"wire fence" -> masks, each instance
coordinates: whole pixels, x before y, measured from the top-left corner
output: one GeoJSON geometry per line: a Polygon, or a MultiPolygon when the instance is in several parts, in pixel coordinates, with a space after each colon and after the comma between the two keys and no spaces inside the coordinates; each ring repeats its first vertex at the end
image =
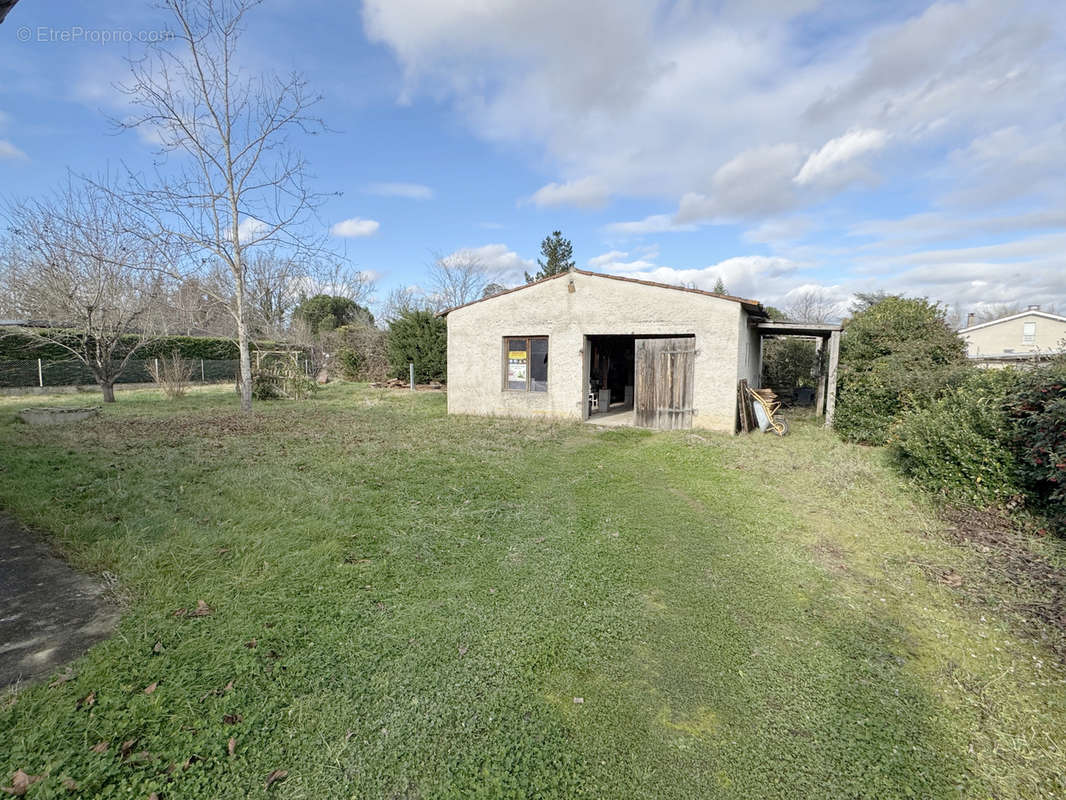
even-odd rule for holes
{"type": "MultiPolygon", "coordinates": [[[[50,361],[32,359],[28,360],[0,360],[0,388],[49,387],[92,385],[96,382],[91,370],[78,360],[50,361]]],[[[193,363],[192,382],[197,383],[208,383],[228,381],[235,381],[239,370],[239,360],[192,359],[193,363]]],[[[153,381],[150,371],[153,359],[129,361],[115,384],[146,383],[153,381]]]]}

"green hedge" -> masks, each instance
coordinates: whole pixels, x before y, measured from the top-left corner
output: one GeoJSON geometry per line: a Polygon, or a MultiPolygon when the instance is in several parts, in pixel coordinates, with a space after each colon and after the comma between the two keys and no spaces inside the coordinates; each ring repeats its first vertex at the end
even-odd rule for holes
{"type": "Polygon", "coordinates": [[[1046,518],[1051,528],[1060,533],[1066,532],[1066,359],[1052,365],[1032,370],[976,370],[959,386],[923,407],[910,407],[889,430],[888,443],[897,466],[923,488],[954,502],[980,507],[1012,505],[1017,498],[1046,518]]]}
{"type": "Polygon", "coordinates": [[[1007,401],[1017,389],[1020,377],[1014,370],[973,371],[961,385],[924,407],[913,407],[904,413],[888,435],[888,444],[898,467],[921,486],[953,502],[983,507],[1001,505],[1024,492],[1010,444],[1010,426],[1006,411],[1007,401]]]}
{"type": "MultiPolygon", "coordinates": [[[[156,339],[139,349],[135,357],[143,359],[167,356],[176,351],[185,358],[211,360],[231,360],[240,358],[236,340],[218,337],[204,337],[171,335],[156,339]]],[[[40,342],[16,331],[6,332],[0,329],[0,360],[13,360],[41,359],[45,361],[64,361],[71,358],[70,353],[58,344],[40,342]]],[[[80,347],[78,332],[63,330],[41,331],[50,338],[65,341],[75,347],[80,347]]],[[[265,340],[252,343],[251,350],[275,350],[298,349],[286,343],[265,340]]],[[[139,337],[130,335],[123,338],[125,346],[120,345],[115,355],[120,358],[133,346],[139,342],[139,337]]]]}
{"type": "Polygon", "coordinates": [[[1066,358],[1062,358],[1052,365],[1022,374],[1017,389],[1007,402],[1006,413],[1011,425],[1010,444],[1016,458],[1018,474],[1034,505],[1044,510],[1060,530],[1066,530],[1066,358]]]}

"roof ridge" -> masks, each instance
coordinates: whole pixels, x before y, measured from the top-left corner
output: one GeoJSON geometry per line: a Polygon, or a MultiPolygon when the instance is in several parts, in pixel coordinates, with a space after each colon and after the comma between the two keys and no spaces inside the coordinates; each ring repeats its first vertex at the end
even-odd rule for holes
{"type": "Polygon", "coordinates": [[[705,290],[617,275],[596,272],[575,267],[501,292],[440,311],[437,315],[444,316],[456,310],[489,300],[562,277],[575,274],[621,281],[625,282],[698,294],[739,303],[752,308],[758,312],[763,314],[763,305],[758,301],[736,296],[712,292],[705,290]]]}

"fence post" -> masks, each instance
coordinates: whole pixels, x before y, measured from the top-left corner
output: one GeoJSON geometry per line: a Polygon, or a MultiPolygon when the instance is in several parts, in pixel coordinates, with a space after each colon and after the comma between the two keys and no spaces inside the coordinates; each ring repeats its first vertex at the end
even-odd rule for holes
{"type": "Polygon", "coordinates": [[[204,363],[204,359],[200,359],[201,361],[201,379],[202,383],[206,383],[204,363]]]}
{"type": "Polygon", "coordinates": [[[37,360],[38,371],[39,385],[42,389],[44,385],[43,382],[43,376],[42,361],[39,357],[37,360]]]}
{"type": "Polygon", "coordinates": [[[409,362],[410,389],[411,391],[415,391],[415,382],[414,367],[413,362],[409,362]]]}
{"type": "Polygon", "coordinates": [[[154,362],[155,374],[159,376],[159,362],[158,358],[154,358],[153,360],[154,362]]]}

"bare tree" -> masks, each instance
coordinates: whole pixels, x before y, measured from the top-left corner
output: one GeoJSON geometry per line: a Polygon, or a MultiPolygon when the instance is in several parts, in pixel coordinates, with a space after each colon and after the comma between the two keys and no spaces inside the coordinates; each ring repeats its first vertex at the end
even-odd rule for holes
{"type": "Polygon", "coordinates": [[[234,319],[240,354],[240,409],[251,411],[251,367],[249,348],[253,311],[249,293],[249,274],[256,247],[284,253],[292,263],[305,261],[321,244],[304,234],[320,198],[307,188],[305,162],[290,146],[290,134],[320,132],[323,124],[308,113],[316,101],[298,73],[284,78],[242,71],[237,52],[246,14],[260,3],[255,0],[163,0],[176,25],[174,40],[154,45],[141,60],[130,61],[131,79],[123,88],[138,111],[120,124],[127,128],[143,128],[160,146],[160,154],[179,157],[162,159],[153,181],[131,175],[137,190],[133,200],[149,214],[165,240],[184,249],[186,269],[228,272],[232,296],[228,306],[234,319]]]}
{"type": "Polygon", "coordinates": [[[164,289],[158,269],[162,259],[158,249],[146,247],[142,235],[130,233],[142,223],[129,217],[127,205],[117,202],[115,193],[97,183],[68,182],[66,187],[48,198],[9,203],[4,213],[9,230],[0,262],[0,279],[15,311],[27,317],[50,320],[49,328],[25,327],[17,332],[36,344],[57,346],[85,365],[92,373],[107,403],[115,400],[114,385],[133,357],[155,337],[161,326],[159,311],[164,289]]]}
{"type": "Polygon", "coordinates": [[[489,272],[476,256],[461,251],[449,255],[435,254],[433,263],[429,267],[430,282],[429,301],[438,310],[456,307],[482,298],[487,286],[493,283],[496,276],[489,272]]]}
{"type": "Polygon", "coordinates": [[[1021,305],[1014,303],[994,303],[982,307],[975,312],[975,324],[990,322],[1019,313],[1023,310],[1021,305]]]}
{"type": "Polygon", "coordinates": [[[825,291],[815,288],[809,288],[793,294],[783,309],[789,320],[796,322],[819,323],[824,323],[839,315],[841,310],[840,303],[832,299],[825,291]]]}
{"type": "Polygon", "coordinates": [[[311,270],[309,278],[314,282],[314,291],[304,291],[304,295],[319,294],[327,294],[334,297],[342,297],[367,308],[372,302],[376,285],[373,274],[356,269],[341,259],[324,257],[311,270]]]}
{"type": "Polygon", "coordinates": [[[386,325],[402,316],[407,312],[427,309],[431,305],[423,293],[416,287],[409,287],[392,288],[379,308],[378,320],[386,325]]]}

